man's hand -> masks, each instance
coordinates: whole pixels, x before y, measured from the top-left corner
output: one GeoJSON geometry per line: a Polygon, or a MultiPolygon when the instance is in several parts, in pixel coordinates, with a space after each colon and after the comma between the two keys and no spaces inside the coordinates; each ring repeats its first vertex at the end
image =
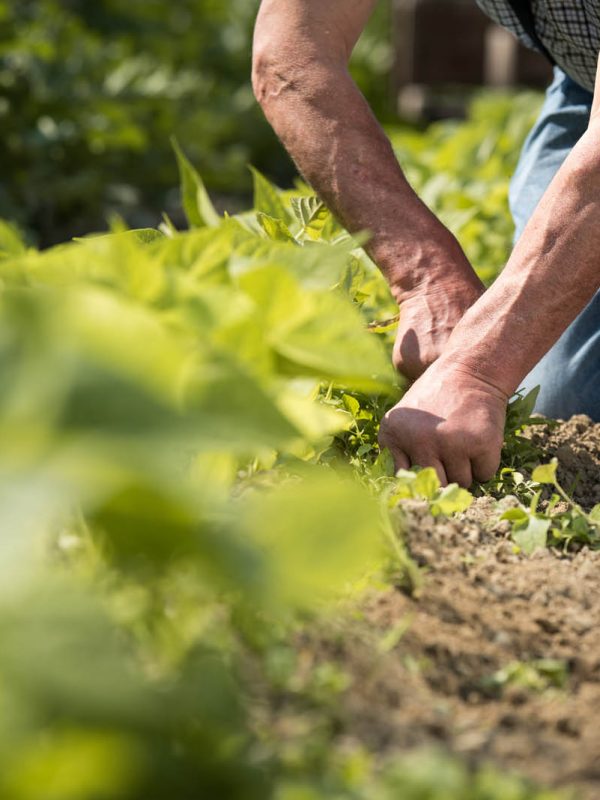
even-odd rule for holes
{"type": "Polygon", "coordinates": [[[443,485],[453,481],[468,489],[474,479],[483,482],[490,479],[499,467],[508,397],[500,390],[458,367],[445,363],[443,358],[435,363],[411,388],[397,405],[387,413],[381,423],[380,445],[389,449],[393,457],[396,469],[407,469],[413,466],[434,467],[443,485]]]}
{"type": "Polygon", "coordinates": [[[463,279],[452,274],[445,280],[441,279],[427,290],[422,289],[408,295],[400,304],[400,318],[393,353],[393,363],[397,370],[412,381],[418,379],[432,363],[439,358],[452,332],[465,313],[482,295],[484,288],[470,268],[463,279]]]}

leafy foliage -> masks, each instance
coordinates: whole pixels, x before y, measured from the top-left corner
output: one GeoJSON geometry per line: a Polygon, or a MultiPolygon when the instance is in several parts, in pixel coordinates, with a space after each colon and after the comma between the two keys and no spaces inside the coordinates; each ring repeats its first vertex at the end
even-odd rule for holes
{"type": "Polygon", "coordinates": [[[492,281],[505,264],[511,249],[514,228],[511,217],[507,212],[509,180],[514,171],[522,143],[537,117],[541,100],[539,95],[528,93],[518,95],[486,91],[473,102],[467,123],[447,121],[430,126],[424,134],[401,130],[390,131],[397,155],[411,183],[422,198],[457,236],[470,260],[486,284],[492,281]]]}
{"type": "Polygon", "coordinates": [[[428,501],[433,517],[443,515],[447,516],[467,510],[473,501],[473,496],[466,490],[462,489],[456,484],[450,484],[442,489],[439,479],[433,467],[415,471],[400,470],[397,474],[397,484],[391,499],[395,501],[406,499],[422,499],[428,501]]]}
{"type": "MultiPolygon", "coordinates": [[[[282,180],[292,180],[292,167],[254,100],[250,83],[252,29],[260,0],[178,0],[177,4],[162,0],[122,2],[115,1],[0,0],[0,112],[3,134],[0,216],[14,220],[45,245],[104,226],[107,216],[118,213],[135,225],[153,224],[170,200],[176,174],[168,143],[174,134],[201,170],[211,190],[238,195],[251,189],[246,166],[251,161],[282,180]]],[[[388,4],[383,2],[354,57],[355,76],[379,113],[385,110],[390,59],[388,4]]]]}
{"type": "Polygon", "coordinates": [[[106,214],[118,212],[138,223],[153,222],[176,178],[167,141],[175,133],[190,149],[214,189],[230,190],[241,182],[250,156],[259,164],[267,158],[275,172],[283,166],[273,162],[274,138],[255,104],[249,82],[251,29],[258,2],[187,0],[177,3],[103,0],[91,4],[82,0],[11,3],[6,0],[0,3],[0,95],[4,134],[3,191],[0,197],[0,213],[33,230],[44,242],[57,241],[64,233],[104,227],[106,214]]]}
{"type": "Polygon", "coordinates": [[[508,687],[517,687],[538,692],[544,692],[550,688],[559,689],[564,689],[568,679],[568,666],[564,661],[557,659],[535,659],[529,662],[512,662],[496,672],[486,683],[486,689],[499,692],[508,687]]]}
{"type": "Polygon", "coordinates": [[[540,463],[541,453],[528,436],[524,435],[525,429],[541,424],[553,425],[554,421],[532,415],[539,392],[538,386],[525,395],[522,391],[518,391],[508,404],[504,434],[504,441],[501,456],[501,467],[497,474],[481,488],[485,492],[499,498],[506,495],[514,495],[527,503],[533,498],[536,486],[526,476],[540,463]]]}
{"type": "Polygon", "coordinates": [[[514,541],[527,555],[550,544],[557,546],[585,545],[600,548],[600,505],[595,506],[588,514],[570,498],[558,481],[557,474],[558,462],[554,458],[551,463],[537,466],[533,471],[528,485],[534,492],[529,507],[520,506],[505,512],[502,517],[511,521],[514,541]],[[544,486],[552,487],[553,492],[543,511],[538,509],[544,486]]]}
{"type": "Polygon", "coordinates": [[[218,217],[197,171],[178,148],[184,204],[191,230],[178,234],[166,220],[160,229],[127,230],[117,224],[111,234],[86,238],[42,252],[27,247],[9,224],[0,228],[0,376],[0,449],[2,553],[0,570],[0,797],[35,800],[41,796],[66,800],[210,797],[244,798],[432,798],[436,800],[556,800],[556,794],[537,791],[519,779],[482,769],[474,772],[439,754],[383,763],[378,754],[337,742],[335,706],[348,683],[344,674],[327,663],[299,679],[289,636],[330,602],[384,577],[390,561],[413,587],[421,576],[404,551],[395,509],[405,499],[423,500],[435,516],[466,510],[473,497],[455,485],[442,489],[433,470],[395,473],[388,453],[377,450],[377,420],[403,389],[390,366],[390,326],[368,326],[394,310],[376,267],[303,185],[294,193],[280,191],[254,170],[257,209],[232,217],[218,217]],[[269,705],[282,691],[293,691],[297,713],[285,737],[267,719],[269,705]]]}

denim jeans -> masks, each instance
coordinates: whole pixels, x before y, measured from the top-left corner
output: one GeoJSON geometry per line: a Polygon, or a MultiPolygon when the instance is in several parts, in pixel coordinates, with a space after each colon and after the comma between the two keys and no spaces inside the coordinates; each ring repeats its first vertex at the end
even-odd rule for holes
{"type": "MultiPolygon", "coordinates": [[[[549,88],[539,117],[524,146],[510,189],[510,207],[516,225],[515,242],[521,234],[539,201],[568,154],[587,128],[593,95],[578,85],[559,69],[555,68],[553,82],[549,88]]],[[[528,390],[541,385],[536,410],[550,417],[566,419],[575,414],[583,413],[600,422],[600,291],[526,378],[523,385],[528,390]]],[[[565,264],[564,269],[572,269],[571,265],[565,264]]]]}

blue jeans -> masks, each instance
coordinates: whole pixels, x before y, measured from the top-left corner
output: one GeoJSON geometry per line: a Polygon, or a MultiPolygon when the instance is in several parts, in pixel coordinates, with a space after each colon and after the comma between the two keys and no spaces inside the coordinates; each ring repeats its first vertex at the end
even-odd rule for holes
{"type": "MultiPolygon", "coordinates": [[[[521,234],[539,201],[568,154],[587,128],[592,101],[592,94],[578,85],[559,69],[555,67],[554,80],[547,92],[540,116],[525,143],[510,189],[510,207],[516,225],[515,242],[521,234]]],[[[574,414],[585,414],[600,422],[600,293],[599,291],[552,348],[525,379],[524,385],[528,390],[541,385],[536,410],[550,417],[567,419],[574,414]]],[[[550,285],[547,291],[554,291],[550,285]]]]}

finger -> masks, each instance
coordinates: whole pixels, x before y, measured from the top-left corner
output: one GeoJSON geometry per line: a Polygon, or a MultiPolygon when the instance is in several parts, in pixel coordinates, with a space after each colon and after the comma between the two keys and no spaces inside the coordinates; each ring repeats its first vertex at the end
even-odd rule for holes
{"type": "Polygon", "coordinates": [[[471,463],[469,459],[464,457],[457,458],[453,457],[444,460],[447,478],[450,483],[455,483],[467,489],[473,484],[473,477],[471,463]]]}
{"type": "Polygon", "coordinates": [[[421,456],[420,458],[412,460],[412,466],[424,468],[430,467],[434,468],[442,486],[444,487],[448,485],[448,478],[444,466],[440,460],[434,457],[421,456]]]}
{"type": "Polygon", "coordinates": [[[434,468],[437,474],[440,481],[442,487],[446,487],[448,484],[448,478],[446,473],[445,468],[441,461],[437,460],[431,460],[431,463],[427,465],[434,468]]]}
{"type": "Polygon", "coordinates": [[[484,483],[492,478],[497,471],[500,465],[500,452],[495,452],[493,449],[481,455],[471,459],[471,465],[473,477],[479,482],[484,483]]]}
{"type": "Polygon", "coordinates": [[[381,450],[388,449],[392,456],[396,473],[399,469],[410,469],[410,460],[408,456],[402,448],[402,444],[397,438],[395,428],[393,424],[390,420],[390,413],[388,412],[381,421],[378,437],[379,446],[381,450]]]}
{"type": "Polygon", "coordinates": [[[396,472],[401,469],[406,470],[410,470],[410,460],[407,455],[403,452],[399,451],[392,451],[395,469],[396,472]]]}

